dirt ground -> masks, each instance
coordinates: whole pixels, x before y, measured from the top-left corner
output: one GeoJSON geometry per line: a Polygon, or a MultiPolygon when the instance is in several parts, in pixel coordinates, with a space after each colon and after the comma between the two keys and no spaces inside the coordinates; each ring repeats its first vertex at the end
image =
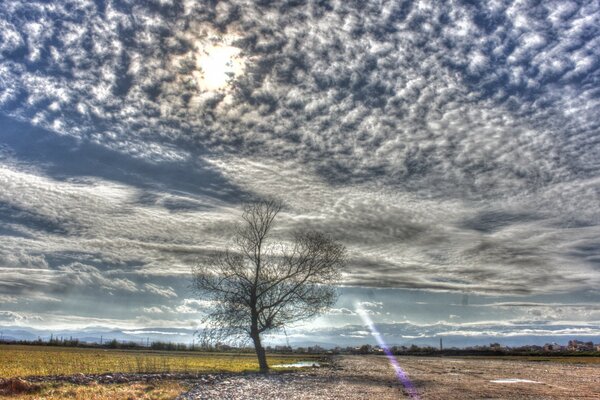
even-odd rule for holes
{"type": "Polygon", "coordinates": [[[551,362],[518,361],[478,359],[432,358],[420,358],[406,357],[400,359],[400,363],[415,385],[422,399],[600,399],[600,364],[562,364],[551,362]],[[518,379],[534,381],[539,383],[495,383],[490,381],[503,379],[518,379]]]}
{"type": "MultiPolygon", "coordinates": [[[[567,364],[504,360],[400,357],[400,364],[414,385],[420,399],[600,399],[600,364],[567,364]],[[492,382],[504,379],[519,379],[533,381],[512,383],[492,382]]],[[[336,399],[357,400],[410,398],[396,378],[394,371],[385,357],[369,356],[343,356],[334,358],[333,368],[323,368],[289,374],[251,375],[238,375],[228,376],[209,384],[198,384],[190,391],[180,396],[179,400],[220,399],[336,399]]]]}

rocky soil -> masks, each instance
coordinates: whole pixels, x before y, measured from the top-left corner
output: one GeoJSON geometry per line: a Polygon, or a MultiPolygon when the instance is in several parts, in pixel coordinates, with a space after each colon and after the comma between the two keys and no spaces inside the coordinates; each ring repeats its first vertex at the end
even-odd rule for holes
{"type": "Polygon", "coordinates": [[[231,376],[216,380],[211,384],[198,384],[190,391],[180,396],[177,400],[224,399],[234,400],[241,399],[380,399],[397,399],[403,397],[402,388],[395,378],[393,373],[388,364],[379,362],[376,358],[367,360],[362,357],[351,358],[343,357],[333,359],[333,364],[329,367],[308,369],[301,372],[277,373],[266,375],[245,375],[231,376]]]}
{"type": "Polygon", "coordinates": [[[67,375],[39,376],[27,377],[26,380],[31,383],[60,382],[76,384],[88,384],[92,383],[105,384],[116,384],[134,382],[149,382],[163,380],[180,380],[191,381],[200,384],[206,384],[221,380],[233,374],[208,374],[186,373],[138,373],[134,374],[130,373],[108,373],[106,374],[83,374],[67,375]]]}
{"type": "MultiPolygon", "coordinates": [[[[419,399],[600,399],[600,365],[561,364],[548,362],[538,362],[474,359],[430,358],[405,357],[400,359],[400,364],[415,385],[419,399]],[[528,380],[533,382],[511,382],[510,379],[528,380]]],[[[217,376],[209,382],[196,383],[190,391],[179,396],[177,400],[223,399],[237,400],[246,399],[389,399],[410,398],[396,378],[392,368],[384,357],[343,356],[335,358],[332,368],[322,368],[287,374],[217,376]]]]}

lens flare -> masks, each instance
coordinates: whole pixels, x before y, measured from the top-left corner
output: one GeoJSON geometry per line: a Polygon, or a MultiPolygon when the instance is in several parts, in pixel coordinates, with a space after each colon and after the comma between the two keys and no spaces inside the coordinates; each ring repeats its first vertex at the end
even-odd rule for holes
{"type": "Polygon", "coordinates": [[[357,314],[361,317],[364,323],[369,329],[373,337],[374,337],[388,359],[393,368],[398,379],[411,399],[415,400],[419,400],[418,394],[415,388],[405,372],[400,366],[396,358],[391,351],[376,328],[373,322],[366,311],[357,303],[356,310],[357,314]]]}

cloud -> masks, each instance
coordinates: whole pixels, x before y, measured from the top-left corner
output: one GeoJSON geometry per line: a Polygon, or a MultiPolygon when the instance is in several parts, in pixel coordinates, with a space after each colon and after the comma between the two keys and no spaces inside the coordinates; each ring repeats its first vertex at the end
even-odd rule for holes
{"type": "Polygon", "coordinates": [[[171,287],[162,287],[158,285],[150,283],[146,283],[144,286],[145,290],[149,292],[150,293],[158,295],[166,298],[177,297],[177,295],[171,287]]]}
{"type": "Polygon", "coordinates": [[[342,308],[333,308],[328,311],[328,314],[333,315],[355,315],[357,314],[353,311],[347,308],[342,308]]]}
{"type": "Polygon", "coordinates": [[[143,310],[145,313],[154,314],[160,314],[164,313],[164,312],[163,308],[154,306],[156,307],[144,307],[143,310]]]}
{"type": "Polygon", "coordinates": [[[108,290],[112,289],[121,290],[129,292],[136,292],[139,290],[133,281],[125,278],[108,278],[95,267],[79,263],[75,263],[59,267],[57,272],[65,284],[87,287],[98,285],[103,288],[108,290]]]}
{"type": "MultiPolygon", "coordinates": [[[[581,86],[576,72],[597,73],[591,35],[597,10],[591,4],[546,19],[542,16],[555,7],[512,4],[478,8],[432,4],[425,8],[390,3],[370,4],[367,11],[342,2],[329,9],[320,6],[269,8],[250,1],[218,6],[207,4],[193,9],[171,6],[145,8],[126,4],[107,6],[106,10],[73,4],[81,13],[78,21],[67,14],[67,8],[18,3],[3,11],[5,26],[23,26],[29,63],[45,63],[54,74],[13,73],[7,76],[19,81],[31,107],[47,101],[49,108],[36,111],[37,122],[120,149],[137,148],[137,137],[158,129],[164,132],[138,150],[142,153],[182,139],[190,145],[282,159],[289,153],[328,178],[364,180],[379,170],[391,182],[405,182],[414,190],[436,183],[439,193],[455,194],[457,184],[473,195],[493,195],[512,188],[520,189],[576,174],[569,162],[576,160],[568,149],[563,159],[543,156],[558,149],[569,136],[555,129],[556,118],[571,119],[563,110],[582,109],[578,117],[589,121],[594,116],[570,93],[581,86]],[[219,32],[240,37],[233,43],[245,55],[246,73],[236,79],[227,105],[223,103],[224,96],[207,94],[194,79],[198,66],[183,67],[181,60],[194,57],[194,46],[219,32]],[[59,60],[40,55],[55,50],[63,55],[59,60]],[[553,179],[548,173],[548,167],[562,172],[553,179]],[[32,16],[27,22],[21,15],[26,8],[32,16]],[[544,76],[542,66],[557,66],[544,76]],[[223,25],[210,24],[207,20],[228,21],[223,25]],[[92,127],[100,126],[102,134],[94,133],[92,127]],[[446,22],[420,24],[422,20],[446,22]]],[[[29,110],[19,107],[10,112],[24,116],[29,110]]],[[[590,89],[582,85],[583,95],[592,102],[590,89]]],[[[575,130],[586,125],[578,123],[567,128],[575,130]]]]}
{"type": "MultiPolygon", "coordinates": [[[[535,323],[529,323],[521,321],[509,321],[498,323],[491,321],[484,321],[477,323],[451,322],[440,322],[433,324],[417,324],[409,322],[381,323],[376,324],[377,330],[388,344],[401,344],[412,343],[416,341],[429,339],[436,342],[440,337],[444,337],[444,341],[451,339],[461,338],[461,347],[477,338],[482,338],[487,341],[493,338],[508,340],[512,338],[527,337],[534,341],[536,337],[561,337],[564,342],[570,337],[597,337],[600,333],[600,327],[596,322],[592,324],[550,324],[542,325],[535,323]]],[[[356,339],[352,342],[362,344],[369,341],[371,334],[364,326],[351,324],[340,327],[311,329],[310,334],[312,338],[333,337],[343,341],[356,339]]],[[[302,334],[300,330],[295,330],[289,333],[290,338],[302,334]]]]}
{"type": "Polygon", "coordinates": [[[43,321],[43,318],[39,316],[23,314],[10,311],[0,311],[0,322],[7,325],[20,324],[43,321]]]}
{"type": "Polygon", "coordinates": [[[363,308],[381,308],[383,307],[383,303],[382,302],[362,301],[357,303],[357,306],[363,308]]]}
{"type": "Polygon", "coordinates": [[[191,314],[202,313],[207,311],[215,306],[215,302],[210,300],[206,300],[186,298],[181,303],[181,304],[175,307],[175,312],[180,313],[187,314],[191,314]]]}
{"type": "Polygon", "coordinates": [[[17,303],[18,299],[16,296],[6,295],[0,295],[0,302],[5,303],[3,304],[10,303],[17,303]]]}
{"type": "Polygon", "coordinates": [[[285,2],[278,4],[248,1],[142,3],[122,0],[102,4],[79,0],[31,1],[0,3],[0,196],[0,285],[10,298],[33,298],[46,291],[76,305],[85,287],[107,302],[129,293],[135,309],[150,314],[193,311],[202,306],[180,300],[191,266],[228,244],[241,201],[275,195],[286,202],[276,233],[286,238],[296,229],[321,229],[349,246],[350,260],[341,285],[525,296],[594,291],[600,283],[598,264],[600,144],[598,140],[600,9],[596,3],[498,1],[474,5],[437,2],[285,2]],[[209,46],[233,47],[244,68],[218,91],[203,86],[200,58],[209,46]]]}

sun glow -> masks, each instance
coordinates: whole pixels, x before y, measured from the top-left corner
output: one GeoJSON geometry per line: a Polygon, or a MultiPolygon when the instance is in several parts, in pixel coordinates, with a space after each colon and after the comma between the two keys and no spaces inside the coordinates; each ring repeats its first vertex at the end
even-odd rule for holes
{"type": "Polygon", "coordinates": [[[227,87],[233,78],[239,75],[243,72],[243,64],[240,55],[241,49],[227,45],[211,45],[206,47],[201,48],[196,59],[197,66],[199,69],[197,76],[198,85],[204,90],[211,91],[218,91],[227,87]]]}

